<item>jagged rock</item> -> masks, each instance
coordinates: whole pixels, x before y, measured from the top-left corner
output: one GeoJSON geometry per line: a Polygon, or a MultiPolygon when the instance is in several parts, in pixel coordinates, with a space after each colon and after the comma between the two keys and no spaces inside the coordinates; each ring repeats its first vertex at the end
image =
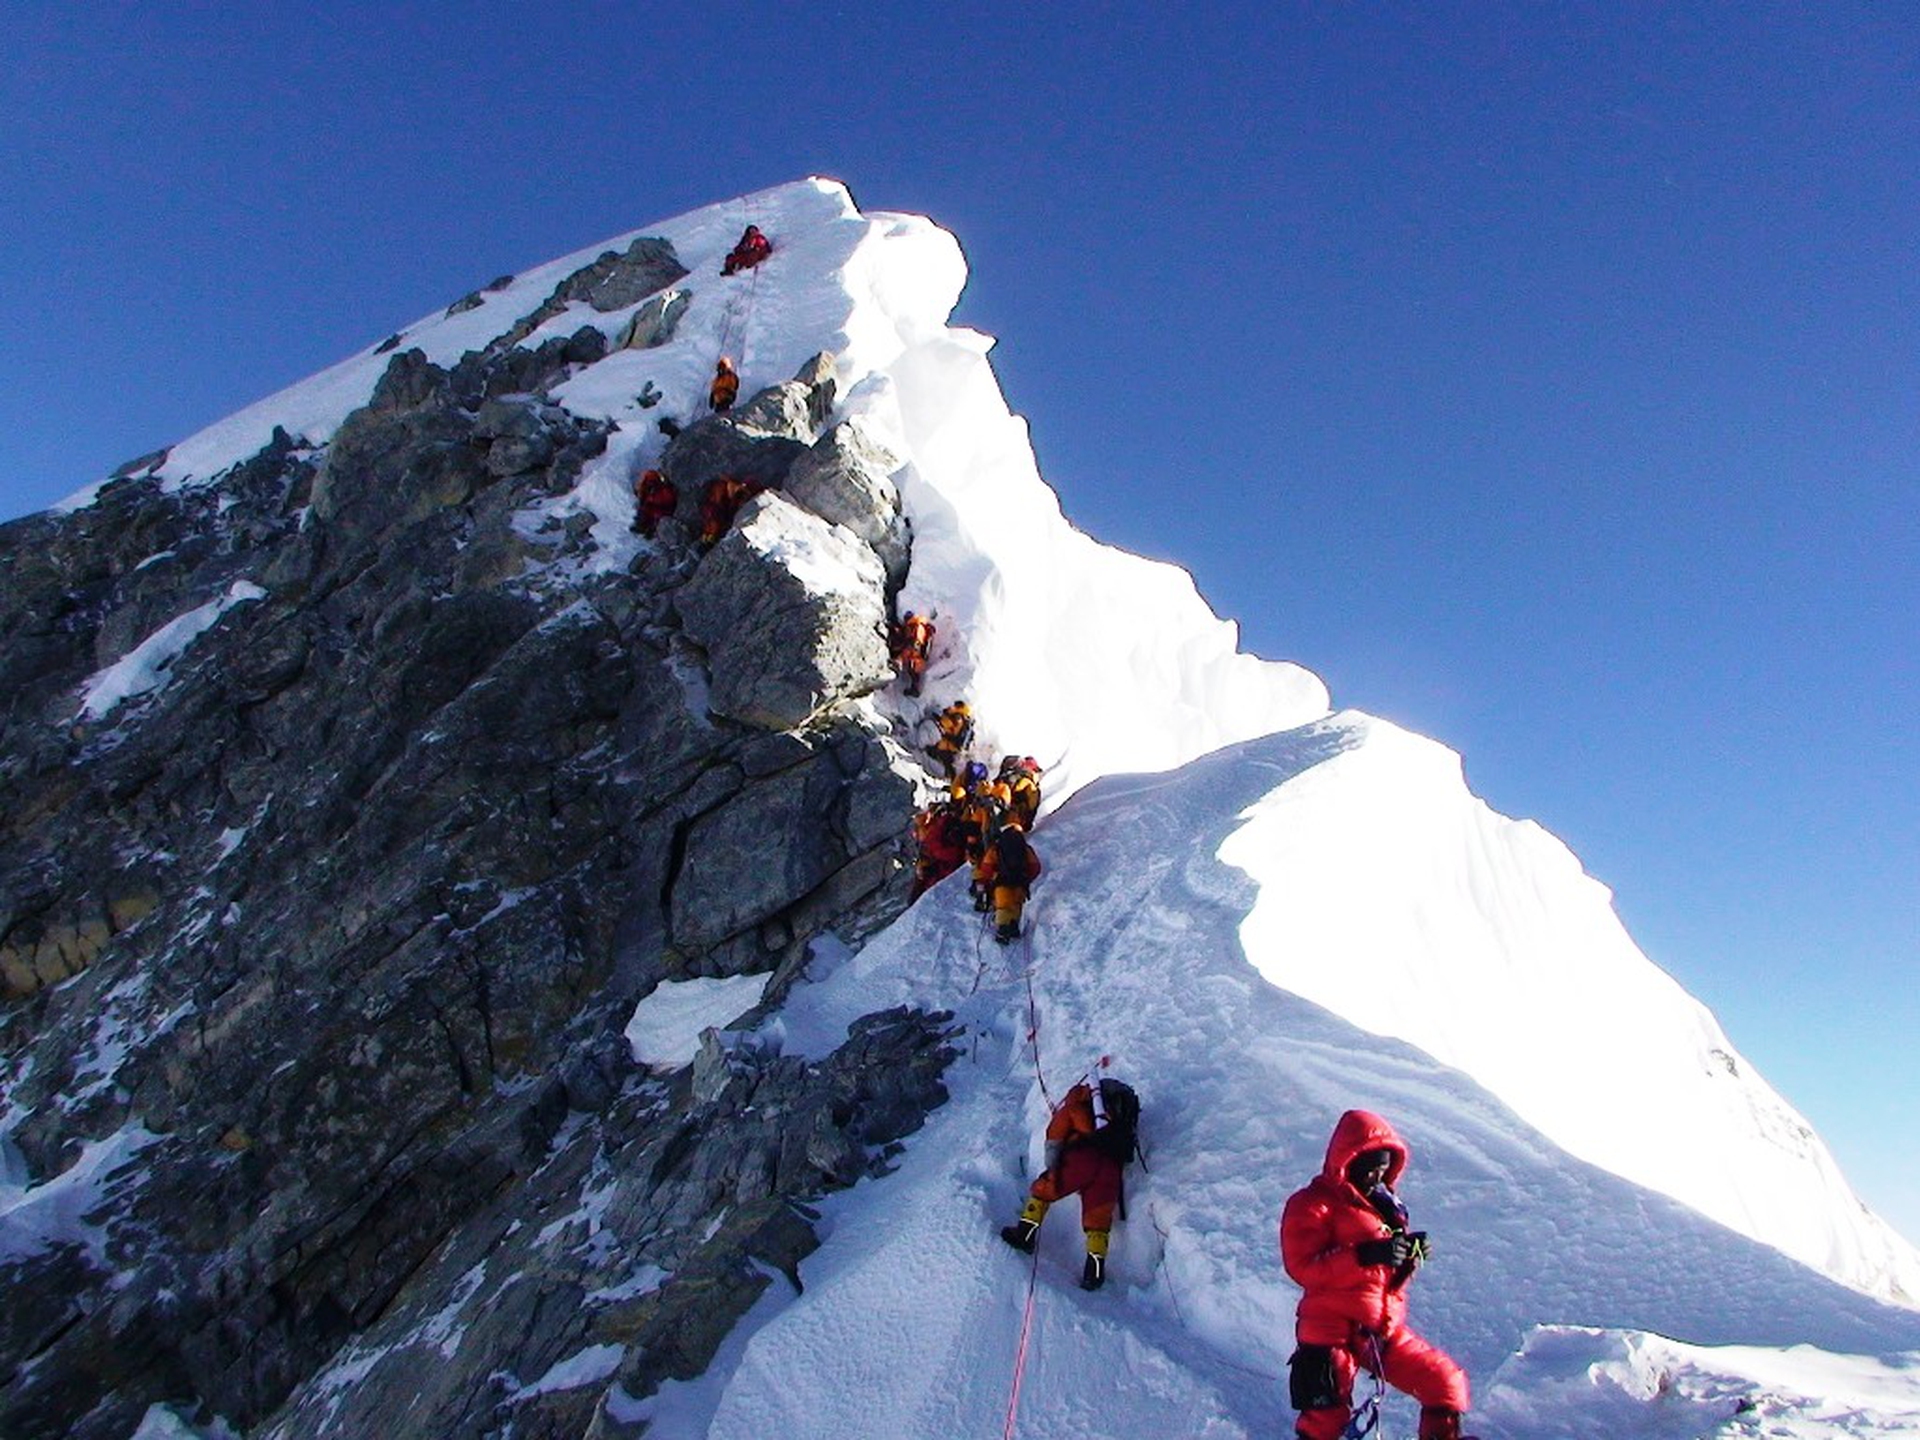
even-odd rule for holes
{"type": "MultiPolygon", "coordinates": [[[[799,902],[857,853],[881,841],[869,835],[851,847],[840,820],[850,800],[850,783],[829,752],[820,752],[807,762],[745,785],[727,803],[694,822],[685,842],[685,860],[673,888],[670,931],[673,944],[685,953],[706,950],[799,902]]],[[[749,969],[765,969],[765,957],[755,954],[749,969]]]]}
{"type": "Polygon", "coordinates": [[[693,298],[692,291],[670,289],[653,296],[640,305],[614,345],[614,349],[643,349],[659,347],[671,339],[693,298]]]}
{"type": "Polygon", "coordinates": [[[699,494],[709,482],[723,475],[732,475],[766,488],[778,488],[793,464],[807,447],[793,438],[744,434],[726,415],[707,417],[680,430],[666,446],[659,466],[680,491],[680,509],[690,516],[697,508],[699,494]]]}
{"type": "MultiPolygon", "coordinates": [[[[38,1188],[87,1161],[96,1244],[0,1257],[0,1399],[0,1432],[121,1440],[156,1402],[247,1432],[395,1440],[582,1432],[614,1382],[636,1395],[715,1346],[770,1273],[791,1273],[811,1234],[795,1201],[885,1168],[885,1147],[940,1099],[940,1024],[924,1016],[882,1021],[821,1065],[734,1050],[706,1089],[637,1071],[621,1032],[637,1001],[665,978],[764,971],[777,1004],[820,933],[868,934],[905,904],[900,839],[917,794],[911,766],[838,703],[885,678],[880,565],[848,532],[768,496],[695,568],[661,549],[583,581],[592,517],[560,511],[547,531],[527,522],[538,500],[571,487],[608,430],[548,401],[553,385],[607,352],[592,326],[532,347],[489,347],[445,368],[396,348],[372,399],[318,449],[285,431],[225,474],[168,490],[144,473],[113,480],[89,506],[0,525],[0,1082],[7,1094],[6,1181],[38,1188]],[[155,689],[102,724],[72,725],[81,684],[101,666],[242,579],[269,592],[194,639],[155,689]],[[774,723],[771,705],[810,721],[800,734],[695,713],[680,602],[691,595],[726,702],[774,723]],[[530,1382],[590,1346],[619,1346],[622,1378],[527,1397],[500,1376],[530,1382]],[[423,1370],[418,1344],[375,1362],[382,1337],[405,1333],[450,1346],[423,1370]],[[604,1226],[561,1222],[594,1186],[604,1226]],[[727,865],[757,877],[734,895],[711,888],[727,865]],[[331,1388],[331,1365],[367,1370],[361,1384],[331,1388]],[[646,1265],[659,1283],[622,1289],[646,1265]],[[458,1338],[431,1328],[458,1312],[458,1338]]],[[[719,421],[711,429],[782,475],[804,444],[719,421]]],[[[814,406],[829,402],[824,364],[805,382],[814,406]]]]}
{"type": "Polygon", "coordinates": [[[905,580],[910,550],[910,532],[892,476],[900,462],[854,421],[835,426],[796,461],[786,477],[784,492],[793,502],[833,523],[845,526],[874,549],[885,569],[890,593],[905,580]]]}
{"type": "Polygon", "coordinates": [[[710,706],[715,713],[769,730],[800,726],[826,706],[876,690],[892,677],[885,642],[884,574],[869,547],[771,492],[750,501],[674,602],[688,635],[707,650],[711,677],[710,706]]]}
{"type": "Polygon", "coordinates": [[[638,237],[625,252],[607,251],[562,281],[543,303],[494,342],[493,349],[512,348],[574,302],[584,302],[603,314],[631,306],[689,274],[678,259],[670,242],[660,237],[638,237]]]}
{"type": "Polygon", "coordinates": [[[732,422],[738,429],[751,434],[789,438],[810,444],[833,409],[836,387],[833,357],[823,353],[809,360],[793,379],[762,390],[729,414],[732,422]]]}
{"type": "Polygon", "coordinates": [[[822,355],[807,363],[796,379],[765,389],[731,412],[708,417],[679,429],[663,452],[660,469],[680,488],[682,508],[691,513],[705,484],[722,475],[732,475],[768,489],[780,489],[793,465],[806,450],[833,404],[834,384],[831,357],[822,355]]]}

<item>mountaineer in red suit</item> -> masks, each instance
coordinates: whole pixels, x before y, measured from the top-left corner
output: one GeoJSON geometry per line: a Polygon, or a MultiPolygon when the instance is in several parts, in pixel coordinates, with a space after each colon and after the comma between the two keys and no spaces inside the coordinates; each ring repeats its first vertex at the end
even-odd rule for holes
{"type": "Polygon", "coordinates": [[[1338,1440],[1351,1417],[1353,1385],[1362,1368],[1420,1401],[1419,1440],[1462,1440],[1461,1419],[1469,1404],[1469,1382],[1457,1363],[1406,1326],[1407,1285],[1427,1253],[1425,1234],[1408,1230],[1408,1213],[1393,1189],[1408,1164],[1408,1149],[1386,1119],[1357,1109],[1342,1115],[1330,1141],[1321,1173],[1286,1201],[1279,1232],[1285,1271],[1304,1291],[1297,1308],[1297,1348],[1291,1359],[1291,1399],[1299,1414],[1295,1433],[1303,1440],[1338,1440]]]}

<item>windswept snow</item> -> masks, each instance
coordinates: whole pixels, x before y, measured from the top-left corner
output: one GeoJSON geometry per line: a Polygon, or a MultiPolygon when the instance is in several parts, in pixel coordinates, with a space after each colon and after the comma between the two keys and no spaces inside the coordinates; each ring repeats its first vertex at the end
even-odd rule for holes
{"type": "Polygon", "coordinates": [[[1468,792],[1456,754],[1383,722],[1353,717],[1353,747],[1256,803],[1220,853],[1261,884],[1242,939],[1264,977],[1376,1033],[1403,1039],[1474,1078],[1568,1151],[1640,1184],[1658,1189],[1859,1289],[1920,1304],[1920,1257],[1886,1225],[1865,1212],[1814,1130],[1752,1070],[1704,1007],[1641,955],[1617,919],[1608,890],[1586,875],[1575,856],[1539,826],[1500,817],[1468,792]]]}
{"type": "Polygon", "coordinates": [[[1631,1436],[1643,1440],[1694,1440],[1698,1437],[1768,1436],[1807,1440],[1920,1436],[1920,1354],[1873,1357],[1831,1354],[1806,1345],[1774,1350],[1751,1347],[1697,1347],[1649,1334],[1543,1326],[1499,1372],[1482,1408],[1483,1424],[1529,1440],[1592,1440],[1596,1437],[1631,1436]]]}

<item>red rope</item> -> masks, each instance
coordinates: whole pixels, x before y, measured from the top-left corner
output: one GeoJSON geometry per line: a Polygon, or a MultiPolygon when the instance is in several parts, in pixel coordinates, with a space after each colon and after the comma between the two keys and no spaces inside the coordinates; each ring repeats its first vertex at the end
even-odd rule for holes
{"type": "Polygon", "coordinates": [[[1014,1372],[1002,1440],[1010,1440],[1014,1433],[1018,1407],[1028,1355],[1036,1301],[1038,1256],[1036,1244],[1028,1279],[1024,1315],[1015,1359],[1014,1372]]]}

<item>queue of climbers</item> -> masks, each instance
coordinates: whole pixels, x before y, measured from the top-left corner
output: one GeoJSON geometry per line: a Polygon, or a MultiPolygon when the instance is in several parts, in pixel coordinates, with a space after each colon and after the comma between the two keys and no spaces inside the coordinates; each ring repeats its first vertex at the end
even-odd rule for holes
{"type": "MultiPolygon", "coordinates": [[[[1420,1401],[1419,1440],[1474,1440],[1460,1429],[1471,1396],[1463,1369],[1407,1325],[1407,1288],[1432,1248],[1426,1233],[1410,1229],[1409,1211],[1396,1192],[1409,1162],[1409,1149],[1383,1117],[1351,1109],[1336,1123],[1320,1173],[1286,1200],[1280,1224],[1281,1264],[1302,1292],[1296,1311],[1296,1345],[1289,1361],[1289,1398],[1296,1412],[1296,1440],[1337,1440],[1368,1435],[1377,1423],[1384,1388],[1390,1384],[1420,1401]],[[1354,1386],[1363,1373],[1373,1380],[1373,1395],[1355,1407],[1354,1386]]],[[[967,864],[975,909],[992,912],[995,939],[1004,945],[1019,937],[1024,905],[1043,868],[1030,839],[1041,804],[1041,767],[1030,757],[1003,756],[996,774],[970,755],[975,736],[974,717],[963,699],[939,710],[929,754],[950,782],[948,795],[915,816],[913,899],[967,864]]],[[[1069,1196],[1079,1195],[1085,1248],[1080,1284],[1090,1291],[1105,1285],[1112,1224],[1125,1218],[1125,1169],[1141,1152],[1139,1096],[1131,1087],[1107,1074],[1104,1056],[1052,1107],[1045,1133],[1045,1163],[1014,1222],[998,1232],[1014,1250],[1033,1255],[1048,1209],[1069,1196]]],[[[888,650],[907,696],[920,695],[936,635],[933,619],[909,611],[887,629],[888,650]]],[[[728,531],[741,507],[763,487],[724,474],[707,483],[699,500],[700,545],[710,548],[728,531]]],[[[634,531],[650,538],[679,505],[679,490],[658,470],[647,469],[634,481],[634,531]]],[[[773,252],[768,236],[750,223],[721,266],[725,277],[753,270],[773,252]]],[[[729,355],[718,358],[707,395],[711,412],[725,414],[737,401],[741,380],[729,355]]],[[[681,427],[664,417],[658,426],[670,439],[681,427]]]]}

